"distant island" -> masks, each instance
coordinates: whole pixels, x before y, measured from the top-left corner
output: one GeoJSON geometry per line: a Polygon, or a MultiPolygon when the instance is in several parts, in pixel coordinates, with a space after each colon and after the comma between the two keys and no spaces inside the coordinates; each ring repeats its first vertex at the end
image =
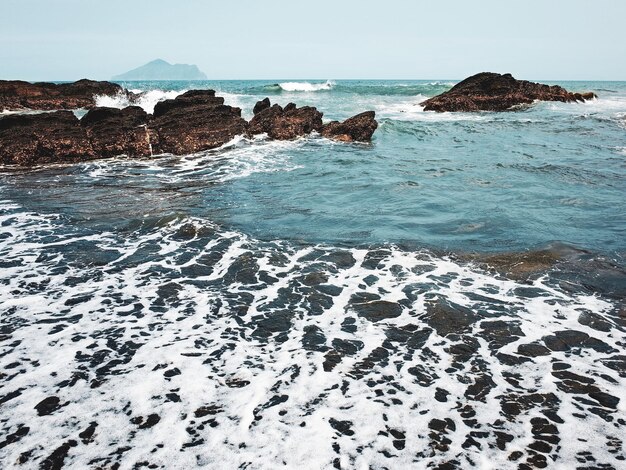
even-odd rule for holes
{"type": "Polygon", "coordinates": [[[135,80],[206,80],[207,76],[195,65],[187,64],[171,64],[161,59],[156,59],[144,65],[119,75],[112,77],[112,80],[122,81],[135,80]]]}

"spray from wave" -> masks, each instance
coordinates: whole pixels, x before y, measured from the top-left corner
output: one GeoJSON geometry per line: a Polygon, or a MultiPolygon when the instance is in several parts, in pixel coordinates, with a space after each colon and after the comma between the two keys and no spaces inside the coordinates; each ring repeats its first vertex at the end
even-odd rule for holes
{"type": "Polygon", "coordinates": [[[131,99],[126,95],[122,93],[113,96],[101,95],[95,95],[96,106],[101,107],[111,107],[120,109],[132,105],[139,106],[144,109],[147,113],[152,113],[156,104],[161,101],[168,99],[172,99],[188,90],[175,91],[151,90],[149,91],[141,92],[137,99],[131,99]]]}
{"type": "Polygon", "coordinates": [[[297,82],[284,82],[277,85],[284,91],[295,92],[293,91],[312,92],[318,91],[331,90],[335,86],[335,82],[328,80],[323,83],[297,82]]]}

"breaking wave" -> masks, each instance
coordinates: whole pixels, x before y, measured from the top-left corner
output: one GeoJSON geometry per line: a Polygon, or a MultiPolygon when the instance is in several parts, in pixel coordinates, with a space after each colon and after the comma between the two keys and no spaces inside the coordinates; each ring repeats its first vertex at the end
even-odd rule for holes
{"type": "Polygon", "coordinates": [[[312,468],[342,468],[434,466],[446,461],[464,468],[487,462],[497,468],[510,467],[511,459],[542,467],[555,460],[568,469],[587,457],[617,469],[624,457],[622,392],[626,384],[620,352],[626,336],[609,303],[591,295],[567,293],[546,283],[544,278],[520,284],[423,251],[408,251],[391,245],[352,249],[274,241],[263,242],[197,218],[175,216],[143,219],[117,231],[82,231],[61,215],[37,215],[9,201],[2,201],[0,212],[0,284],[8,293],[0,320],[5,348],[0,362],[3,382],[0,458],[7,462],[21,461],[35,468],[56,458],[75,468],[148,466],[230,468],[275,468],[277,461],[294,468],[305,461],[312,468]]]}
{"type": "Polygon", "coordinates": [[[95,96],[96,106],[119,108],[120,109],[132,105],[139,106],[144,109],[147,113],[152,113],[156,104],[161,101],[168,99],[172,99],[186,91],[187,90],[175,91],[165,91],[156,89],[158,90],[152,90],[140,92],[138,98],[130,100],[127,95],[120,93],[114,96],[100,95],[95,96]]]}
{"type": "Polygon", "coordinates": [[[335,82],[328,80],[323,83],[297,82],[287,82],[279,83],[278,85],[282,90],[290,92],[302,91],[303,92],[313,92],[318,91],[331,90],[335,86],[335,82]]]}

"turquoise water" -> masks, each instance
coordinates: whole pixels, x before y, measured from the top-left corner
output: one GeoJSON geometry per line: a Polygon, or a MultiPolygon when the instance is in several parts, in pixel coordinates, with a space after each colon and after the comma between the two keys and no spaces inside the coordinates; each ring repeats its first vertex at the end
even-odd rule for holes
{"type": "Polygon", "coordinates": [[[557,241],[609,254],[622,254],[626,246],[626,82],[561,82],[563,86],[575,91],[593,90],[600,99],[584,104],[540,103],[523,110],[505,113],[424,113],[418,103],[451,87],[453,81],[351,81],[294,83],[275,81],[178,82],[130,82],[121,84],[136,90],[153,90],[156,98],[165,90],[185,90],[191,88],[214,88],[248,117],[255,102],[267,96],[279,104],[313,105],[324,112],[325,119],[343,119],[365,110],[375,109],[380,126],[371,145],[344,145],[313,138],[291,145],[257,144],[246,162],[250,167],[245,177],[233,177],[223,184],[201,185],[200,181],[213,181],[217,167],[210,166],[181,174],[181,182],[193,182],[194,202],[191,208],[185,204],[171,209],[213,219],[263,239],[292,239],[316,242],[354,243],[404,242],[446,250],[504,251],[530,249],[557,241]],[[315,91],[284,91],[289,88],[319,89],[315,91]]]}
{"type": "MultiPolygon", "coordinates": [[[[256,101],[267,96],[278,104],[315,105],[327,119],[343,119],[366,110],[375,110],[380,125],[371,144],[339,144],[314,135],[290,142],[237,138],[220,149],[183,156],[160,155],[144,159],[119,158],[28,169],[0,168],[0,366],[1,462],[22,462],[29,468],[47,468],[59,460],[70,468],[319,468],[578,468],[586,464],[618,470],[626,458],[624,393],[626,382],[624,303],[626,283],[626,82],[562,82],[568,90],[597,92],[599,99],[586,103],[541,103],[509,113],[425,113],[418,103],[451,87],[454,81],[280,81],[130,82],[123,85],[142,93],[139,104],[150,112],[156,102],[192,88],[213,88],[248,119],[256,101]],[[521,252],[545,248],[560,261],[530,274],[492,271],[476,261],[482,254],[521,252]]],[[[99,105],[122,107],[130,103],[122,97],[99,97],[99,105]]]]}

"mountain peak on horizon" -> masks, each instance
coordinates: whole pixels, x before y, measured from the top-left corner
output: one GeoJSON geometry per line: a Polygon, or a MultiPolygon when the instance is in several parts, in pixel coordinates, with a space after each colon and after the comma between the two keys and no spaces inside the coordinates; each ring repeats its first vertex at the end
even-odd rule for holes
{"type": "Polygon", "coordinates": [[[112,80],[124,81],[131,80],[206,80],[207,76],[194,64],[171,64],[163,59],[157,58],[141,66],[124,73],[112,77],[112,80]]]}

